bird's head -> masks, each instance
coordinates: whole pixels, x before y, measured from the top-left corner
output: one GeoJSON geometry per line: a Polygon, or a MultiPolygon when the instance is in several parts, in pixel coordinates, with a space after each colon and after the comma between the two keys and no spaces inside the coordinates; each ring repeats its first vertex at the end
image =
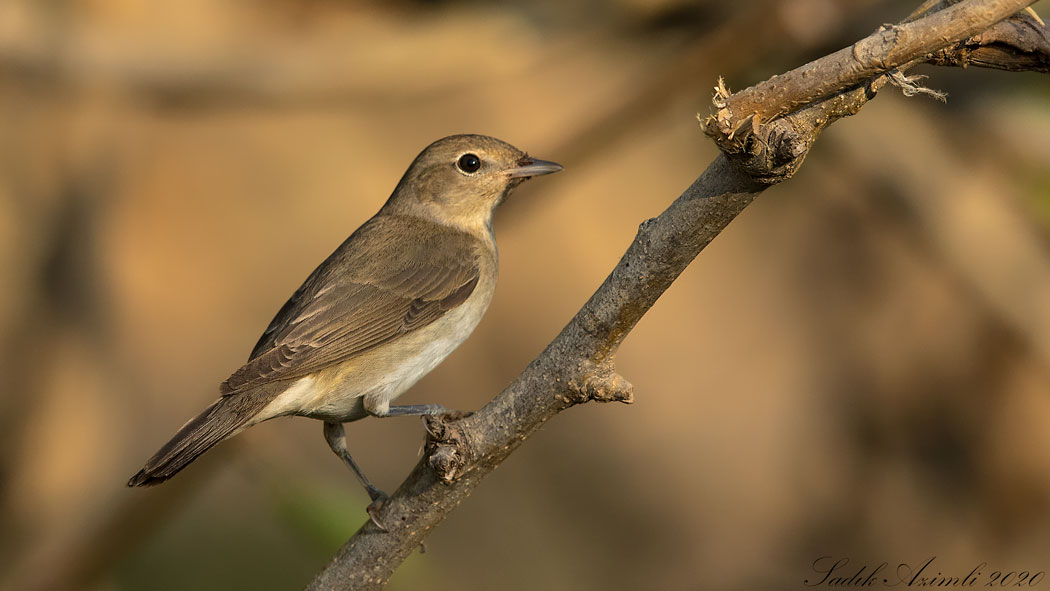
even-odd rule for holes
{"type": "Polygon", "coordinates": [[[438,140],[431,144],[418,155],[405,173],[384,209],[391,212],[425,216],[441,223],[472,230],[491,227],[492,213],[512,189],[529,178],[562,170],[562,166],[553,162],[536,159],[511,145],[495,138],[478,135],[455,135],[438,140]]]}

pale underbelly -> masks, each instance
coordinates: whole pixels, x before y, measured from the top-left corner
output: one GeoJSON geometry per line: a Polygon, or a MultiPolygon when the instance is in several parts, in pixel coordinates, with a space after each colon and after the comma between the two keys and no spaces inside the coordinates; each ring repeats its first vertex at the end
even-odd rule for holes
{"type": "Polygon", "coordinates": [[[298,415],[334,422],[349,422],[374,414],[385,414],[390,402],[402,394],[438,365],[473,332],[491,299],[482,292],[431,324],[355,357],[337,366],[330,367],[295,381],[259,413],[253,423],[284,415],[298,415]]]}

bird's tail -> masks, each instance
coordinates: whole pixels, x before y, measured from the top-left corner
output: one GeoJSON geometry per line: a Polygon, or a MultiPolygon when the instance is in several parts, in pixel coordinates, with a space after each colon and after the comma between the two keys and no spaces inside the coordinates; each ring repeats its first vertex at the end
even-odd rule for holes
{"type": "Polygon", "coordinates": [[[156,485],[170,478],[219,442],[252,425],[251,421],[267,403],[269,399],[254,392],[244,392],[221,397],[197,416],[188,422],[152,457],[146,462],[145,466],[128,481],[128,487],[156,485]]]}

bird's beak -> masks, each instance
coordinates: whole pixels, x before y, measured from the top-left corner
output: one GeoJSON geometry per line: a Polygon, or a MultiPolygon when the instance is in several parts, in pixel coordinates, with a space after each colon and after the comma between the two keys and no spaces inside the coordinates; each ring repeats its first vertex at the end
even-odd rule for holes
{"type": "Polygon", "coordinates": [[[553,173],[563,170],[563,166],[554,162],[536,159],[526,155],[517,162],[517,167],[509,169],[506,172],[509,178],[525,178],[553,173]]]}

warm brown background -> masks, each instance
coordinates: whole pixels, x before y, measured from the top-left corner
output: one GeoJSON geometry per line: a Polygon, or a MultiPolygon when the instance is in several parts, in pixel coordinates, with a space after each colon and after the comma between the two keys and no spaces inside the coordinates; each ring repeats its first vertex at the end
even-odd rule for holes
{"type": "MultiPolygon", "coordinates": [[[[503,276],[492,307],[472,340],[402,399],[474,409],[498,391],[551,339],[611,269],[641,221],[660,212],[715,156],[696,123],[719,73],[735,89],[820,56],[907,14],[918,0],[511,2],[474,2],[9,0],[0,3],[0,584],[12,589],[292,589],[302,587],[363,519],[364,493],[325,445],[319,422],[288,418],[258,427],[215,450],[163,488],[129,491],[122,484],[177,427],[211,400],[288,294],[345,236],[379,207],[415,153],[437,137],[460,132],[490,133],[567,169],[521,187],[497,217],[503,276]]],[[[984,560],[990,570],[1050,570],[1050,80],[1045,76],[925,68],[931,86],[951,92],[948,106],[888,89],[858,116],[830,128],[795,179],[766,193],[702,254],[631,335],[619,356],[620,370],[636,385],[636,405],[589,405],[561,415],[498,470],[397,573],[390,589],[799,589],[818,556],[850,557],[852,572],[862,564],[935,561],[935,570],[959,577],[984,560]]],[[[377,483],[392,490],[414,464],[423,434],[417,419],[365,420],[349,428],[350,449],[377,483]]]]}

